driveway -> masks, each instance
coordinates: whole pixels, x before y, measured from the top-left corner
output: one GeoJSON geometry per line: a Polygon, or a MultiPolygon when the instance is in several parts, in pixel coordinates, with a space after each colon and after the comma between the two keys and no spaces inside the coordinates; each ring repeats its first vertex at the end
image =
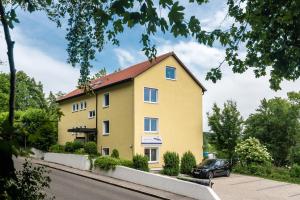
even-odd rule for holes
{"type": "Polygon", "coordinates": [[[296,200],[300,200],[300,185],[282,182],[264,179],[263,178],[241,175],[233,174],[229,177],[222,177],[214,178],[213,181],[214,182],[213,189],[219,196],[223,200],[296,200]]]}

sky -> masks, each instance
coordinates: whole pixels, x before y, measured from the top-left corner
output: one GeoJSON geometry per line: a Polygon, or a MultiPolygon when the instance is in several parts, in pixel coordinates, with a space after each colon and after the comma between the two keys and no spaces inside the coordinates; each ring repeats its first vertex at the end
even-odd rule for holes
{"type": "MultiPolygon", "coordinates": [[[[231,72],[229,67],[225,65],[222,67],[223,75],[222,79],[215,84],[210,81],[206,81],[205,77],[210,68],[218,65],[224,59],[224,49],[218,46],[210,47],[198,43],[192,38],[175,38],[168,34],[158,34],[153,39],[158,51],[158,55],[172,51],[174,51],[177,55],[207,89],[203,97],[203,115],[204,131],[210,130],[207,124],[207,112],[210,112],[213,104],[216,103],[221,106],[227,100],[233,100],[237,102],[237,106],[243,117],[245,119],[258,108],[260,101],[264,98],[269,99],[275,97],[286,97],[286,93],[290,91],[300,91],[300,80],[293,82],[284,81],[281,86],[282,90],[275,92],[269,88],[269,76],[259,78],[255,78],[253,72],[249,70],[243,74],[235,74],[231,72]]],[[[46,95],[50,92],[69,92],[75,88],[79,77],[79,67],[75,68],[67,64],[67,51],[66,53],[67,42],[65,39],[66,30],[57,28],[55,24],[49,21],[43,13],[26,13],[19,11],[18,14],[20,22],[14,29],[12,33],[12,38],[16,42],[14,51],[17,70],[22,70],[35,79],[43,84],[46,95]]],[[[103,51],[98,54],[93,64],[92,74],[93,73],[105,66],[108,72],[112,72],[119,68],[123,69],[133,64],[146,60],[145,55],[141,51],[142,47],[139,42],[140,32],[138,28],[125,30],[124,34],[119,37],[120,41],[120,46],[106,45],[103,51]]],[[[225,28],[232,24],[232,19],[226,17],[226,6],[222,0],[215,0],[205,5],[199,7],[188,4],[187,1],[181,1],[186,7],[186,13],[188,17],[194,15],[199,18],[203,27],[207,30],[211,30],[218,27],[225,28]]],[[[4,61],[4,65],[0,65],[0,71],[4,72],[8,72],[6,49],[3,32],[0,32],[0,60],[4,61]]]]}

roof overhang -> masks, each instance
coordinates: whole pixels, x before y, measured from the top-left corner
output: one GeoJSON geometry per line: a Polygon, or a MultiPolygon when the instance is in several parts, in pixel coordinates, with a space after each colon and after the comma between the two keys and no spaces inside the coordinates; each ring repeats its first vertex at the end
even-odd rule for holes
{"type": "Polygon", "coordinates": [[[72,128],[67,130],[68,132],[83,133],[87,133],[92,134],[97,132],[96,128],[72,128]]]}

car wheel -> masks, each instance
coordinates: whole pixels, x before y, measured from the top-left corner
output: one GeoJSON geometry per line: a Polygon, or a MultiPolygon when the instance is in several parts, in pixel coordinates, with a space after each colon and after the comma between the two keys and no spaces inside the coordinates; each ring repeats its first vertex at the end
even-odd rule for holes
{"type": "Polygon", "coordinates": [[[228,168],[225,173],[225,176],[228,177],[230,176],[230,170],[228,168]]]}
{"type": "Polygon", "coordinates": [[[209,179],[213,179],[214,175],[213,172],[210,171],[208,174],[207,178],[209,179]]]}

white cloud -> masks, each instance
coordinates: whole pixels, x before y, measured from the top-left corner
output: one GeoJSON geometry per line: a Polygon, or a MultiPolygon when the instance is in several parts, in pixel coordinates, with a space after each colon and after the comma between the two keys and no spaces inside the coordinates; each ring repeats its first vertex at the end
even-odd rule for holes
{"type": "Polygon", "coordinates": [[[210,81],[205,81],[206,72],[212,67],[215,67],[224,57],[224,52],[220,49],[207,47],[192,41],[186,42],[181,41],[177,43],[166,42],[158,46],[159,54],[174,51],[178,56],[200,81],[203,83],[207,90],[203,97],[203,110],[204,130],[209,130],[206,113],[210,111],[214,102],[221,106],[227,100],[235,100],[241,113],[244,118],[247,118],[250,113],[253,113],[260,103],[263,98],[273,98],[274,96],[281,97],[286,97],[286,93],[290,91],[299,91],[300,80],[293,82],[284,81],[281,86],[282,90],[275,92],[269,88],[269,76],[259,78],[255,78],[254,73],[250,70],[242,74],[234,74],[227,65],[222,66],[223,78],[215,84],[210,81]]]}
{"type": "MultiPolygon", "coordinates": [[[[16,68],[18,70],[22,70],[30,76],[35,78],[36,81],[39,81],[43,83],[45,93],[47,94],[51,91],[56,92],[60,91],[67,92],[74,89],[76,86],[79,75],[79,69],[74,68],[64,62],[56,60],[39,49],[33,46],[31,46],[27,43],[20,30],[17,29],[13,32],[12,36],[15,41],[14,55],[16,68]]],[[[9,68],[7,63],[6,46],[0,49],[0,60],[5,61],[5,65],[0,65],[0,71],[8,72],[9,68]]],[[[5,44],[4,37],[0,37],[0,44],[5,44]]],[[[4,35],[1,32],[0,35],[4,35]]]]}
{"type": "Polygon", "coordinates": [[[126,67],[130,65],[135,64],[136,60],[136,58],[128,51],[124,49],[120,48],[118,48],[114,49],[114,50],[117,56],[119,64],[122,67],[126,67]]]}

